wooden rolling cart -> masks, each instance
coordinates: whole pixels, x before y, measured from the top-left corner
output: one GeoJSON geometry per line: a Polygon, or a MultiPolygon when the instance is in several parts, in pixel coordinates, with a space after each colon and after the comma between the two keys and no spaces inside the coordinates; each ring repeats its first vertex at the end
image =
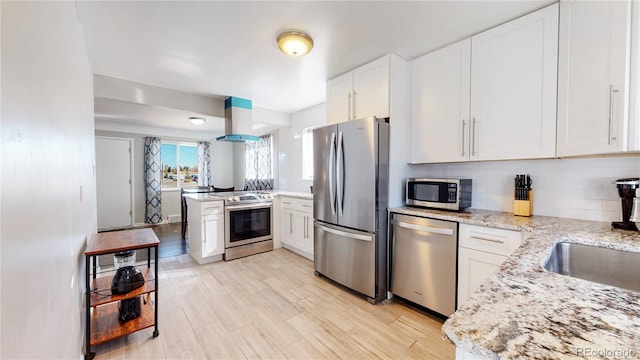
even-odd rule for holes
{"type": "Polygon", "coordinates": [[[158,328],[158,250],[159,240],[151,228],[109,232],[94,234],[89,238],[85,252],[86,268],[85,274],[86,278],[86,343],[85,360],[92,360],[95,356],[95,352],[91,352],[91,347],[136,331],[155,326],[153,337],[157,337],[159,333],[158,328]],[[111,286],[112,276],[97,277],[97,271],[96,256],[131,250],[143,249],[147,248],[147,268],[141,270],[145,280],[144,285],[125,294],[117,295],[111,295],[111,286]],[[133,298],[141,295],[141,314],[136,318],[122,323],[118,318],[119,314],[118,304],[120,300],[133,298]],[[153,270],[151,266],[151,248],[154,249],[153,270]],[[150,301],[153,293],[154,299],[150,301]]]}

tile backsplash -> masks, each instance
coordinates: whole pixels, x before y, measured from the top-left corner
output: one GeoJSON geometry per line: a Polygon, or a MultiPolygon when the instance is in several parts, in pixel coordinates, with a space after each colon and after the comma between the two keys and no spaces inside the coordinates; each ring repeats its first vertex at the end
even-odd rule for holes
{"type": "Polygon", "coordinates": [[[513,196],[514,178],[516,174],[530,174],[533,180],[533,215],[542,215],[600,221],[621,221],[621,208],[620,201],[614,181],[621,178],[632,177],[640,177],[640,155],[629,156],[586,158],[506,161],[411,165],[411,172],[413,177],[440,177],[469,178],[473,179],[472,208],[509,212],[513,212],[513,196]]]}

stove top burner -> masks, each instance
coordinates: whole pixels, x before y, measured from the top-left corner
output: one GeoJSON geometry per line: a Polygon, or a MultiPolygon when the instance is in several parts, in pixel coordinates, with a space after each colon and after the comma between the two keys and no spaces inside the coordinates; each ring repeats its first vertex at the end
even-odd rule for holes
{"type": "Polygon", "coordinates": [[[236,192],[227,192],[215,193],[211,195],[224,199],[226,205],[231,204],[253,203],[262,202],[271,202],[273,198],[273,193],[266,191],[240,191],[236,192]]]}

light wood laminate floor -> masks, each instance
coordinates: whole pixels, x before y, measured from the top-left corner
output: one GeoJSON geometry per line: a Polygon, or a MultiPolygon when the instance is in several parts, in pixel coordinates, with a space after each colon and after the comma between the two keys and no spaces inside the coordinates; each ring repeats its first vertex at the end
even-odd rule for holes
{"type": "Polygon", "coordinates": [[[313,262],[285,249],[277,250],[227,262],[198,265],[187,255],[160,259],[159,320],[159,338],[152,338],[153,327],[95,347],[97,360],[142,358],[151,359],[325,359],[455,359],[455,347],[442,339],[440,327],[442,320],[392,300],[387,300],[377,305],[371,305],[365,299],[313,274],[313,262]]]}

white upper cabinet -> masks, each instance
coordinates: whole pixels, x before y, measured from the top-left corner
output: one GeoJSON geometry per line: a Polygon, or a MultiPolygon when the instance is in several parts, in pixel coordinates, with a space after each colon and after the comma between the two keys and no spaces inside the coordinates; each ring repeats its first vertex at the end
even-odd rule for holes
{"type": "Polygon", "coordinates": [[[412,61],[411,128],[410,163],[423,163],[540,158],[554,157],[556,141],[556,120],[558,33],[558,4],[554,4],[419,58],[412,61]]]}
{"type": "Polygon", "coordinates": [[[562,1],[560,5],[560,39],[558,97],[557,152],[558,156],[584,155],[620,152],[628,150],[628,126],[631,37],[631,27],[632,1],[562,1]]]}
{"type": "Polygon", "coordinates": [[[471,86],[471,141],[470,146],[471,160],[498,160],[555,157],[558,41],[558,4],[554,4],[479,34],[472,37],[471,86]]]}
{"type": "Polygon", "coordinates": [[[328,81],[326,89],[327,93],[326,98],[326,108],[327,124],[333,124],[351,120],[352,109],[353,73],[351,72],[328,81]]]}
{"type": "Polygon", "coordinates": [[[371,116],[375,116],[380,118],[389,117],[390,61],[389,54],[340,76],[330,80],[327,83],[326,111],[327,115],[327,124],[333,124],[371,116]]]}
{"type": "Polygon", "coordinates": [[[425,163],[469,161],[469,96],[471,77],[470,71],[471,51],[471,39],[466,39],[411,61],[411,70],[411,149],[410,158],[410,163],[425,163]]]}
{"type": "Polygon", "coordinates": [[[379,59],[358,68],[353,71],[353,119],[375,116],[381,118],[389,117],[389,113],[390,65],[389,56],[385,56],[379,59]]]}

